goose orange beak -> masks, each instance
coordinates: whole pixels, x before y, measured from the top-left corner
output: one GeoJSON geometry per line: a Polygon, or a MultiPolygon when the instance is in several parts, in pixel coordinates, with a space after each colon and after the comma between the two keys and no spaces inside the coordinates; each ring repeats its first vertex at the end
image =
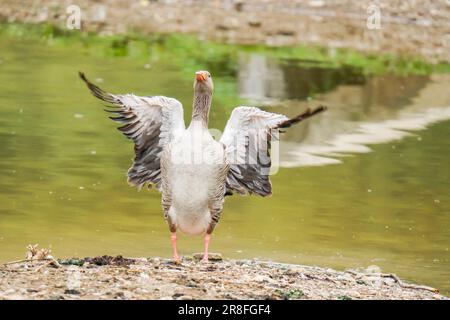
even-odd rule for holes
{"type": "Polygon", "coordinates": [[[197,81],[202,82],[206,80],[206,76],[205,73],[201,72],[196,72],[196,79],[197,81]]]}

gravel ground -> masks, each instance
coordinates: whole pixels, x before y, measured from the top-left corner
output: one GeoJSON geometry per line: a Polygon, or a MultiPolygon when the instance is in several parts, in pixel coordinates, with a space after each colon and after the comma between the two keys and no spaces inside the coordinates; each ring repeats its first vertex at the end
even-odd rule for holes
{"type": "Polygon", "coordinates": [[[350,270],[343,272],[315,267],[283,264],[253,260],[221,260],[220,256],[212,256],[217,259],[205,264],[194,258],[185,258],[178,264],[166,259],[156,258],[147,258],[129,259],[121,257],[102,256],[93,258],[58,260],[59,263],[48,261],[24,261],[0,266],[0,299],[189,299],[339,299],[343,300],[356,299],[447,299],[432,288],[418,285],[408,284],[391,274],[369,273],[362,273],[350,270]]]}
{"type": "MultiPolygon", "coordinates": [[[[105,34],[125,33],[134,30],[145,33],[184,33],[195,34],[202,38],[242,44],[264,44],[270,46],[289,46],[303,44],[332,48],[348,48],[363,52],[418,56],[432,63],[443,61],[450,62],[450,2],[442,0],[388,0],[370,1],[348,0],[187,0],[98,0],[94,1],[79,0],[75,3],[80,6],[82,14],[82,29],[105,34]],[[370,30],[367,26],[368,17],[373,13],[368,6],[378,3],[381,15],[380,29],[370,30]]],[[[73,0],[3,0],[0,9],[0,21],[34,23],[49,22],[65,28],[68,15],[66,11],[68,6],[73,4],[73,0]]]]}
{"type": "MultiPolygon", "coordinates": [[[[353,0],[310,1],[294,0],[251,0],[247,1],[231,0],[150,1],[100,0],[95,1],[77,0],[82,10],[82,29],[103,34],[117,34],[135,30],[145,33],[159,32],[166,33],[174,32],[195,34],[202,38],[236,43],[278,46],[304,44],[335,48],[348,48],[365,52],[421,56],[429,62],[450,61],[450,5],[448,1],[410,0],[379,1],[382,12],[381,30],[369,30],[366,26],[368,2],[353,0]]],[[[364,273],[353,271],[339,272],[331,269],[248,260],[220,260],[204,264],[192,259],[184,259],[181,264],[158,258],[127,259],[120,257],[98,257],[94,258],[61,260],[57,262],[36,260],[19,262],[0,266],[0,299],[447,299],[432,288],[405,283],[392,274],[364,273]]],[[[8,22],[40,23],[49,22],[64,28],[67,17],[66,8],[73,2],[68,0],[3,0],[0,9],[0,20],[8,22]]]]}

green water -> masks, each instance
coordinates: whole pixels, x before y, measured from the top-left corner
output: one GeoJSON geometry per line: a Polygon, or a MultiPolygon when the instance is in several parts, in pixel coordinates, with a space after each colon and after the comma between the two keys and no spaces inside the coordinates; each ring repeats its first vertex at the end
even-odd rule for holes
{"type": "MultiPolygon", "coordinates": [[[[56,257],[110,255],[170,257],[171,253],[168,229],[163,219],[158,192],[138,191],[127,185],[125,176],[132,159],[132,144],[120,134],[103,112],[101,103],[92,97],[76,76],[79,69],[103,87],[115,93],[156,94],[174,96],[184,104],[187,121],[191,111],[193,71],[208,68],[213,74],[216,90],[210,123],[210,127],[222,129],[233,107],[244,102],[265,106],[268,110],[293,115],[302,111],[305,107],[325,103],[331,107],[327,113],[289,131],[281,143],[281,168],[272,178],[274,193],[270,198],[232,196],[227,198],[222,219],[213,236],[211,250],[230,258],[255,258],[344,269],[377,266],[384,272],[393,272],[408,280],[426,284],[450,293],[450,199],[449,162],[450,156],[449,77],[445,75],[368,75],[356,67],[344,66],[339,67],[267,56],[262,53],[236,49],[230,52],[187,61],[171,51],[170,44],[127,43],[124,52],[107,49],[103,52],[76,42],[64,45],[2,36],[0,43],[0,262],[22,258],[27,244],[38,243],[44,247],[51,246],[56,257]],[[412,134],[404,136],[405,131],[396,130],[382,142],[378,138],[389,132],[384,125],[391,120],[413,128],[412,134]],[[422,119],[432,117],[425,128],[407,117],[422,119]],[[376,130],[369,132],[358,129],[361,124],[372,124],[376,130]],[[349,145],[348,137],[356,134],[359,141],[349,145]],[[332,150],[322,150],[332,142],[332,150]]],[[[182,255],[201,251],[203,240],[199,237],[180,236],[179,246],[182,255]]]]}

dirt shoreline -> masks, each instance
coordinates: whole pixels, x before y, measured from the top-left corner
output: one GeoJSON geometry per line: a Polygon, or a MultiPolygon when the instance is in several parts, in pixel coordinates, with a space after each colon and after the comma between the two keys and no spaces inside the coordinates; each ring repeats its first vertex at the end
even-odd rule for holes
{"type": "MultiPolygon", "coordinates": [[[[450,6],[447,1],[414,0],[380,2],[381,24],[379,29],[370,30],[367,25],[371,2],[352,0],[332,0],[328,1],[314,0],[170,0],[144,0],[131,2],[124,0],[98,0],[94,2],[87,0],[78,0],[77,4],[81,10],[81,30],[95,32],[101,34],[125,34],[131,31],[137,31],[144,34],[157,33],[178,33],[195,34],[200,38],[228,43],[249,44],[261,44],[269,46],[286,46],[307,45],[328,48],[332,54],[334,49],[343,48],[365,53],[420,57],[429,63],[450,62],[450,6]]],[[[70,0],[33,0],[27,1],[3,0],[0,9],[0,21],[7,22],[34,23],[49,23],[65,29],[68,16],[67,8],[74,3],[70,0]]]]}
{"type": "Polygon", "coordinates": [[[350,270],[346,271],[338,271],[316,267],[254,260],[222,260],[218,256],[216,261],[211,261],[207,264],[201,263],[197,259],[188,257],[178,264],[167,259],[157,258],[130,258],[103,256],[92,258],[59,260],[57,264],[50,261],[23,261],[0,266],[0,299],[180,299],[184,300],[199,299],[335,299],[343,300],[358,299],[449,299],[430,287],[406,283],[393,274],[365,273],[350,270]]]}

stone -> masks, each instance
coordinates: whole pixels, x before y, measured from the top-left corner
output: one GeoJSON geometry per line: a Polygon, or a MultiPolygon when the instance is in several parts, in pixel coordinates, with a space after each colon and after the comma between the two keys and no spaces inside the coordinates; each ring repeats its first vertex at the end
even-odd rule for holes
{"type": "MultiPolygon", "coordinates": [[[[209,253],[208,256],[209,261],[222,261],[223,259],[221,254],[219,253],[209,253]]],[[[191,256],[195,259],[193,260],[199,260],[203,259],[203,257],[204,253],[195,253],[191,256]]]]}

